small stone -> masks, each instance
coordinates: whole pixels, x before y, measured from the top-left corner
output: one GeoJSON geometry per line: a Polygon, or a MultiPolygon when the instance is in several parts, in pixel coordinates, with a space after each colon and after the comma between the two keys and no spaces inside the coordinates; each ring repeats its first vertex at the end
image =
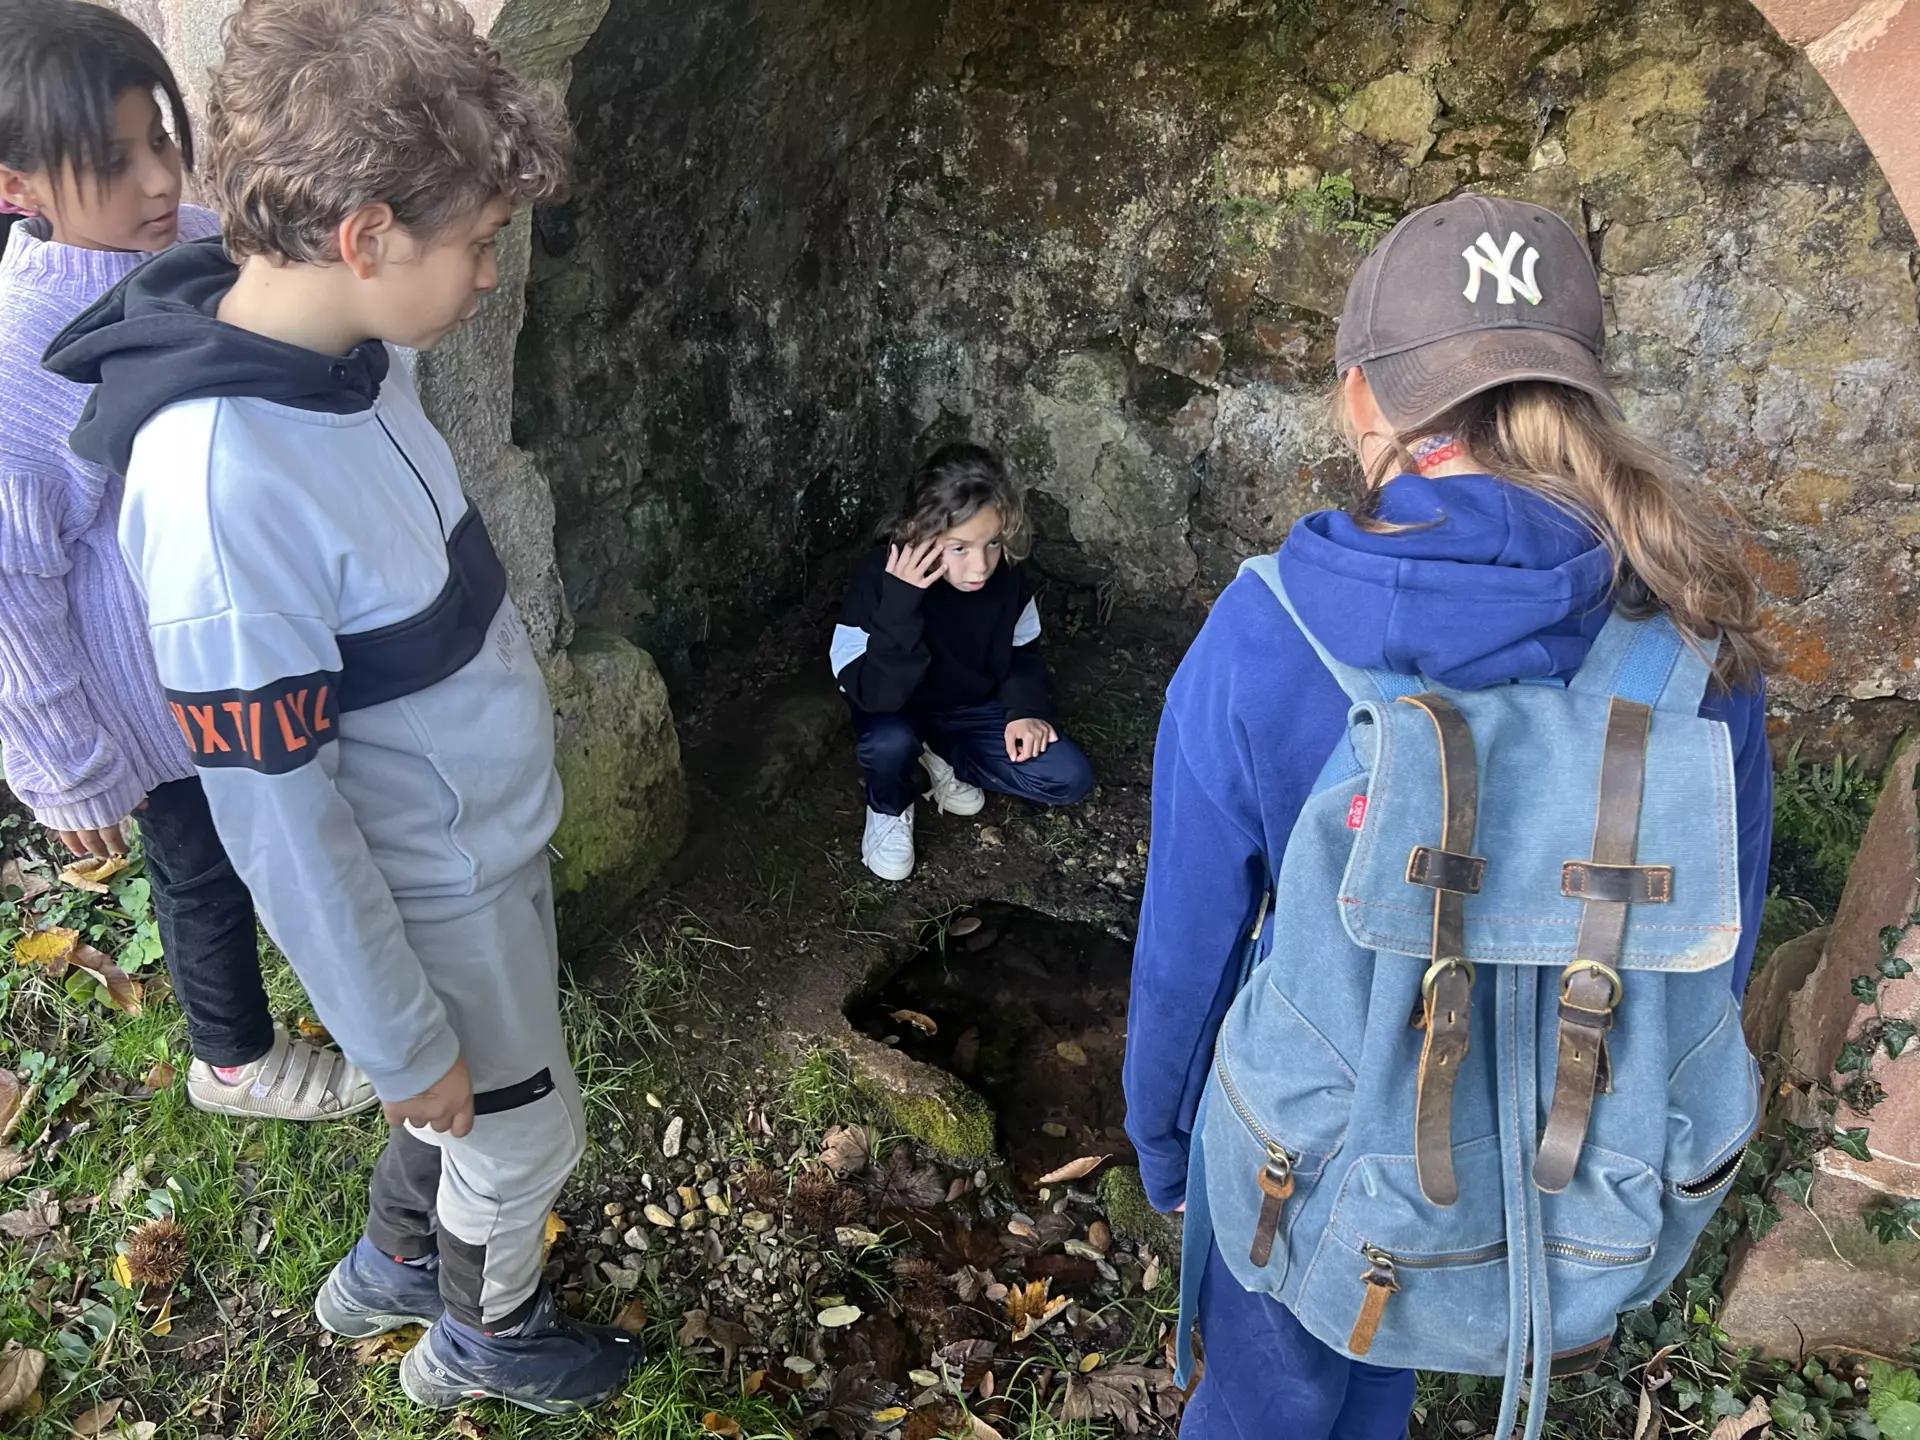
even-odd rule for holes
{"type": "Polygon", "coordinates": [[[586,1259],[589,1264],[600,1262],[604,1257],[606,1252],[598,1247],[594,1247],[589,1249],[586,1253],[586,1259]]]}
{"type": "Polygon", "coordinates": [[[700,1227],[705,1218],[705,1212],[701,1210],[690,1210],[681,1216],[678,1222],[678,1227],[684,1231],[691,1231],[700,1227]]]}
{"type": "Polygon", "coordinates": [[[1043,1133],[1053,1138],[1065,1138],[1069,1132],[1066,1126],[1056,1122],[1045,1122],[1042,1127],[1043,1133]]]}
{"type": "Polygon", "coordinates": [[[664,1207],[668,1214],[676,1218],[683,1212],[685,1208],[678,1194],[669,1192],[664,1198],[664,1207]]]}
{"type": "Polygon", "coordinates": [[[661,1144],[662,1153],[667,1158],[672,1159],[680,1154],[684,1130],[684,1122],[682,1117],[676,1116],[671,1119],[666,1127],[661,1144]]]}
{"type": "Polygon", "coordinates": [[[1112,1240],[1111,1226],[1104,1220],[1094,1220],[1088,1228],[1087,1237],[1089,1243],[1103,1254],[1111,1248],[1112,1240]]]}
{"type": "Polygon", "coordinates": [[[678,1187],[677,1196],[684,1208],[690,1210],[700,1208],[702,1202],[700,1194],[690,1185],[678,1187]]]}
{"type": "Polygon", "coordinates": [[[979,1169],[974,1174],[972,1178],[973,1185],[976,1190],[985,1190],[988,1180],[987,1170],[979,1169]]]}
{"type": "Polygon", "coordinates": [[[625,1206],[618,1202],[609,1202],[603,1206],[603,1214],[607,1219],[618,1220],[625,1212],[625,1206]]]}
{"type": "Polygon", "coordinates": [[[984,848],[1000,848],[1004,843],[1004,835],[998,826],[983,826],[978,834],[979,844],[984,848]]]}
{"type": "Polygon", "coordinates": [[[713,1166],[703,1161],[696,1164],[694,1168],[694,1178],[696,1182],[705,1182],[711,1180],[714,1173],[713,1166]]]}
{"type": "Polygon", "coordinates": [[[704,1203],[707,1210],[715,1216],[727,1216],[731,1214],[731,1208],[726,1198],[718,1193],[706,1195],[704,1203]]]}
{"type": "Polygon", "coordinates": [[[626,1231],[622,1239],[624,1244],[632,1250],[644,1252],[650,1248],[650,1240],[645,1231],[637,1225],[626,1231]]]}
{"type": "Polygon", "coordinates": [[[602,1229],[597,1237],[600,1245],[604,1247],[611,1248],[619,1243],[619,1232],[610,1226],[602,1229]]]}
{"type": "Polygon", "coordinates": [[[701,1195],[706,1198],[711,1198],[720,1194],[722,1190],[722,1183],[717,1179],[708,1179],[701,1187],[701,1195]]]}
{"type": "Polygon", "coordinates": [[[741,1222],[744,1228],[753,1234],[762,1235],[771,1229],[775,1223],[774,1216],[758,1210],[746,1212],[742,1217],[741,1222]]]}
{"type": "Polygon", "coordinates": [[[676,1221],[674,1215],[667,1209],[655,1204],[650,1204],[644,1207],[643,1214],[650,1223],[663,1228],[674,1228],[676,1221]]]}

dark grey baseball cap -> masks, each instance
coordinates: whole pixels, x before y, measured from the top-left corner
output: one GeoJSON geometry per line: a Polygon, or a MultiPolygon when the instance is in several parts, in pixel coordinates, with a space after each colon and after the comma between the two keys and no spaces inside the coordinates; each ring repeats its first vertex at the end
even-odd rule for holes
{"type": "Polygon", "coordinates": [[[1361,366],[1384,416],[1401,432],[1419,427],[1465,399],[1501,384],[1521,380],[1557,381],[1589,392],[1617,411],[1601,362],[1604,339],[1602,298],[1585,242],[1557,214],[1531,203],[1470,193],[1416,211],[1401,220],[1361,264],[1347,294],[1336,338],[1337,373],[1361,366]]]}

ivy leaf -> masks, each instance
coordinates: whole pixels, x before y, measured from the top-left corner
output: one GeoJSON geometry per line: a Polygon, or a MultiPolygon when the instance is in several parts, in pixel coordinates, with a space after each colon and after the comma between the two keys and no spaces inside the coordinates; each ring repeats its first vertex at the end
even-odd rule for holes
{"type": "Polygon", "coordinates": [[[1880,975],[1887,979],[1900,979],[1912,972],[1912,965],[1907,959],[1888,953],[1877,964],[1880,975]]]}
{"type": "Polygon", "coordinates": [[[1776,1183],[1776,1187],[1780,1193],[1804,1207],[1808,1205],[1813,1176],[1811,1171],[1802,1169],[1788,1172],[1782,1175],[1776,1183]]]}
{"type": "Polygon", "coordinates": [[[1863,1162],[1869,1162],[1872,1157],[1868,1145],[1869,1133],[1866,1126],[1852,1129],[1838,1129],[1834,1132],[1832,1141],[1833,1147],[1863,1162]]]}
{"type": "Polygon", "coordinates": [[[1781,1218],[1781,1212],[1772,1202],[1761,1195],[1750,1193],[1742,1196],[1741,1205],[1749,1232],[1756,1241],[1762,1239],[1781,1218]]]}
{"type": "Polygon", "coordinates": [[[1882,1036],[1882,1042],[1889,1056],[1897,1059],[1920,1031],[1913,1023],[1905,1020],[1889,1020],[1885,1025],[1882,1036]]]}
{"type": "Polygon", "coordinates": [[[1901,1240],[1912,1239],[1912,1227],[1920,1221],[1920,1202],[1910,1201],[1901,1204],[1884,1204],[1868,1209],[1863,1216],[1863,1222],[1881,1244],[1891,1244],[1901,1240]]]}
{"type": "Polygon", "coordinates": [[[1904,926],[1896,924],[1882,927],[1879,936],[1884,956],[1892,958],[1904,934],[1904,926]]]}
{"type": "Polygon", "coordinates": [[[1863,1004],[1875,1004],[1878,999],[1880,981],[1874,974],[1856,976],[1850,983],[1850,990],[1853,996],[1863,1004]]]}
{"type": "Polygon", "coordinates": [[[1877,1421],[1881,1420],[1884,1406],[1898,1401],[1920,1402],[1920,1376],[1913,1371],[1882,1361],[1873,1361],[1869,1373],[1869,1414],[1877,1421]]]}
{"type": "Polygon", "coordinates": [[[1835,1069],[1842,1074],[1865,1071],[1870,1063],[1871,1049],[1856,1041],[1849,1040],[1842,1046],[1835,1069]]]}

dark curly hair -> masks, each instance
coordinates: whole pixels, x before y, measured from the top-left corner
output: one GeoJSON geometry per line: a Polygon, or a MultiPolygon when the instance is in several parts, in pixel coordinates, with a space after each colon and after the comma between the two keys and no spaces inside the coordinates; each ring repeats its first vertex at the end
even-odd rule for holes
{"type": "Polygon", "coordinates": [[[979,445],[964,443],[941,446],[921,464],[908,486],[904,504],[898,516],[883,527],[882,539],[903,546],[919,545],[971,520],[984,509],[993,508],[1000,516],[1002,553],[1012,561],[1025,558],[1029,535],[1023,490],[996,453],[979,445]]]}

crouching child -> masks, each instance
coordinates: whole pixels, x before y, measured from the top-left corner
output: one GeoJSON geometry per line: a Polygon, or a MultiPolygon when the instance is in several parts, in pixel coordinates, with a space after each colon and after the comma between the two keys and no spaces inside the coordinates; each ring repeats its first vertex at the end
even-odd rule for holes
{"type": "Polygon", "coordinates": [[[1088,758],[1055,727],[1053,687],[1038,642],[1042,631],[1038,607],[1021,561],[1027,529],[1022,493],[994,452],[974,445],[950,445],[929,456],[911,481],[901,516],[856,568],[831,645],[832,670],[851,705],[868,801],[862,860],[880,879],[905,880],[915,867],[913,824],[916,800],[924,794],[938,811],[965,816],[980,812],[988,789],[1047,805],[1068,805],[1086,798],[1095,781],[1088,758]]]}

